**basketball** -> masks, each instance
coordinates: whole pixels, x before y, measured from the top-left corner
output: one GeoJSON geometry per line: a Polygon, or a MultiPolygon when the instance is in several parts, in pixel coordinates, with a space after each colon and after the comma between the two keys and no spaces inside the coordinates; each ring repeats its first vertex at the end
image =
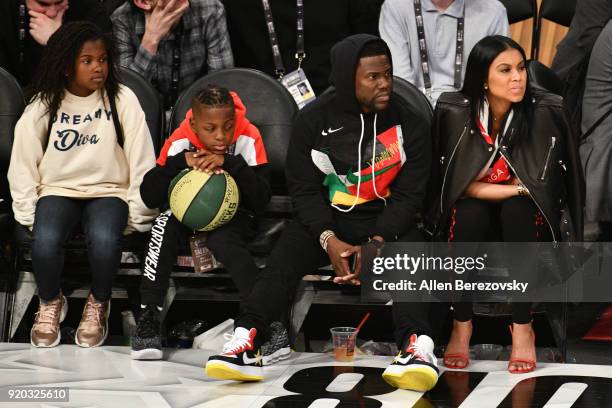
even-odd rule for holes
{"type": "Polygon", "coordinates": [[[235,180],[225,172],[221,174],[209,174],[200,171],[185,169],[178,174],[172,181],[169,187],[169,205],[175,217],[189,228],[201,231],[211,231],[229,222],[235,214],[239,205],[239,192],[235,180]]]}

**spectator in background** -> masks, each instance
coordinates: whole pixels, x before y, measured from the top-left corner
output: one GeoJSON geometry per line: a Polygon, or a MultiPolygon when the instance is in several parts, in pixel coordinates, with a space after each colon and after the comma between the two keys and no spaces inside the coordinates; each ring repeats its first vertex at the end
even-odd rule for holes
{"type": "MultiPolygon", "coordinates": [[[[328,77],[331,71],[330,54],[331,46],[350,35],[358,33],[367,33],[378,35],[377,23],[382,0],[304,0],[304,17],[305,57],[302,67],[316,95],[320,95],[329,85],[328,77]]],[[[258,69],[272,76],[276,76],[274,62],[263,8],[261,0],[223,0],[227,13],[228,25],[236,66],[258,69]]],[[[297,41],[297,13],[296,0],[269,0],[270,7],[282,58],[286,72],[294,71],[299,66],[295,56],[297,41]]]]}
{"type": "Polygon", "coordinates": [[[582,117],[581,130],[583,135],[589,134],[580,147],[580,155],[584,168],[586,184],[586,219],[599,222],[601,231],[600,240],[607,242],[612,241],[612,187],[609,182],[612,175],[612,40],[612,19],[605,26],[594,44],[589,61],[582,104],[582,117]]]}
{"type": "Polygon", "coordinates": [[[165,108],[172,107],[180,93],[200,77],[210,72],[233,66],[233,58],[226,25],[224,6],[217,0],[133,0],[125,3],[114,12],[111,17],[115,39],[119,53],[119,65],[127,67],[139,73],[152,82],[162,96],[165,108]]]}
{"type": "Polygon", "coordinates": [[[424,92],[433,106],[442,92],[455,91],[461,88],[465,74],[465,62],[475,44],[485,36],[497,34],[507,36],[509,31],[507,15],[505,7],[498,0],[421,0],[420,5],[423,24],[423,33],[424,41],[420,41],[417,29],[416,5],[413,1],[397,0],[386,0],[381,9],[379,28],[381,36],[389,45],[393,58],[394,74],[412,83],[424,92]],[[426,44],[430,87],[426,85],[419,42],[426,44]],[[462,58],[456,65],[458,31],[463,17],[462,58]],[[456,78],[455,71],[460,68],[460,77],[456,78]]]}
{"type": "Polygon", "coordinates": [[[22,87],[28,85],[35,73],[41,58],[43,50],[49,38],[63,23],[82,20],[92,22],[105,32],[110,32],[111,24],[104,9],[98,0],[3,0],[0,3],[0,66],[15,76],[22,87]]]}
{"type": "Polygon", "coordinates": [[[612,17],[612,2],[609,0],[578,0],[576,3],[576,9],[568,32],[561,42],[557,45],[557,51],[552,63],[551,68],[559,77],[565,83],[573,72],[590,53],[597,38],[602,29],[612,17]]]}

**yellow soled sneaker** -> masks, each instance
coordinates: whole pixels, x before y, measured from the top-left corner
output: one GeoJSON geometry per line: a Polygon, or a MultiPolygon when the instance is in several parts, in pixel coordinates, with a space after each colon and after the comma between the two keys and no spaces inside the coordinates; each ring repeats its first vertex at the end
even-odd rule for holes
{"type": "Polygon", "coordinates": [[[258,330],[252,328],[249,330],[238,326],[234,331],[233,335],[229,341],[224,345],[222,354],[213,356],[208,359],[205,368],[206,375],[212,378],[225,380],[244,381],[258,381],[263,380],[263,362],[260,347],[255,347],[255,338],[258,330]]]}
{"type": "Polygon", "coordinates": [[[437,360],[433,352],[434,346],[433,340],[429,336],[412,334],[408,342],[382,374],[384,380],[391,385],[397,388],[423,392],[431,390],[437,383],[439,375],[439,371],[437,365],[437,360]]]}

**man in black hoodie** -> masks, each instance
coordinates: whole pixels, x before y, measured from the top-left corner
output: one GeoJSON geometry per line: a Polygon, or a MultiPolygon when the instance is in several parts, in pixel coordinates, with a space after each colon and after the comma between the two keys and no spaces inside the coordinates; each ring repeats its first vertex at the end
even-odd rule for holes
{"type": "MultiPolygon", "coordinates": [[[[393,77],[390,51],[383,40],[366,33],[348,37],[334,46],[331,52],[332,70],[330,79],[336,89],[324,94],[301,111],[295,121],[286,164],[286,176],[296,218],[284,231],[270,257],[266,268],[260,272],[249,296],[243,300],[232,339],[225,344],[222,354],[210,357],[206,366],[206,374],[215,378],[248,381],[263,379],[259,347],[267,335],[266,331],[270,321],[276,320],[289,303],[301,278],[320,267],[331,263],[337,275],[334,282],[359,284],[358,267],[351,271],[348,260],[352,255],[359,259],[362,242],[379,249],[385,241],[422,241],[414,220],[424,198],[431,160],[429,132],[426,122],[391,97],[393,77]]],[[[438,370],[429,327],[429,305],[424,303],[393,303],[396,341],[401,352],[383,374],[384,379],[396,387],[422,391],[430,390],[438,380],[438,370]]]]}

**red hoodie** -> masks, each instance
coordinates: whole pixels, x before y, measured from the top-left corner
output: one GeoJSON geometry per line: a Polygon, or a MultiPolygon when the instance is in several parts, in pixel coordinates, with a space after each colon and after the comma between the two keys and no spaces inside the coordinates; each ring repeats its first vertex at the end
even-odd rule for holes
{"type": "MultiPolygon", "coordinates": [[[[246,108],[239,97],[235,92],[230,92],[235,106],[235,119],[236,123],[234,135],[231,148],[232,154],[236,156],[241,155],[249,166],[257,166],[268,162],[264,145],[259,130],[246,118],[246,108]]],[[[158,165],[164,166],[168,157],[190,149],[190,145],[194,146],[199,150],[206,150],[196,134],[192,130],[189,122],[193,114],[191,109],[187,112],[186,117],[180,125],[165,142],[163,147],[157,160],[158,165]]]]}

